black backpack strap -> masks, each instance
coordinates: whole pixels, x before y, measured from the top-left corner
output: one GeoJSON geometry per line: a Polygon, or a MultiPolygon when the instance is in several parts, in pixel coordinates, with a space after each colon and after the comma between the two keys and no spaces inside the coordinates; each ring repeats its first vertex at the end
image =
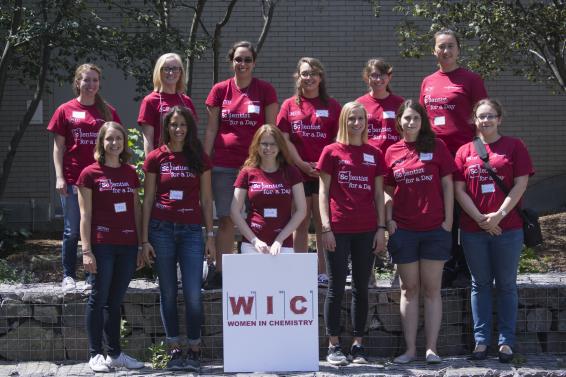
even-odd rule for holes
{"type": "Polygon", "coordinates": [[[483,163],[484,168],[486,169],[491,177],[505,194],[508,195],[510,191],[503,182],[497,175],[493,170],[489,163],[489,156],[485,147],[485,146],[480,138],[476,136],[473,141],[475,149],[483,163]]]}

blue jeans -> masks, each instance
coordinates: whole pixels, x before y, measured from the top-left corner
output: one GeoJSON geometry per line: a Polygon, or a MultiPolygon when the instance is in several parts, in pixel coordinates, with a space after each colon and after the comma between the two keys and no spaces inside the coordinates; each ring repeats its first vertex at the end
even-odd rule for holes
{"type": "Polygon", "coordinates": [[[60,196],[63,211],[64,221],[64,227],[62,247],[62,260],[64,277],[69,276],[76,280],[77,247],[80,236],[80,211],[78,201],[78,194],[73,192],[73,187],[77,187],[69,184],[67,186],[67,196],[60,196]]]}
{"type": "Polygon", "coordinates": [[[182,224],[152,219],[149,226],[149,241],[155,250],[156,256],[155,266],[159,280],[161,312],[162,319],[166,334],[166,340],[168,344],[178,344],[183,343],[179,334],[179,324],[177,310],[177,263],[179,263],[182,279],[182,285],[185,307],[185,315],[188,343],[192,345],[200,344],[202,317],[202,297],[201,292],[204,248],[201,224],[182,224]]]}
{"type": "Polygon", "coordinates": [[[93,244],[92,251],[96,260],[97,272],[91,275],[93,286],[87,305],[86,314],[86,323],[89,345],[89,352],[91,356],[102,354],[102,336],[104,331],[106,338],[108,355],[116,357],[121,353],[120,338],[121,305],[126,291],[136,269],[137,245],[132,246],[101,244],[93,244]]]}
{"type": "Polygon", "coordinates": [[[497,316],[499,335],[498,345],[504,345],[514,346],[518,299],[516,282],[518,265],[523,243],[523,229],[508,230],[497,236],[492,236],[485,232],[468,232],[462,231],[462,243],[467,262],[472,276],[471,304],[474,323],[474,335],[476,344],[487,345],[491,344],[492,323],[492,293],[493,281],[495,280],[497,299],[497,316]]]}

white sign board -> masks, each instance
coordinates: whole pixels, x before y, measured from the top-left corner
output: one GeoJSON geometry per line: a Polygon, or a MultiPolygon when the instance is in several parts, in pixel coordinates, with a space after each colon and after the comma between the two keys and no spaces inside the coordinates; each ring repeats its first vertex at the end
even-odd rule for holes
{"type": "Polygon", "coordinates": [[[259,254],[233,255],[223,255],[223,326],[224,372],[274,372],[297,371],[318,371],[319,365],[318,334],[318,309],[317,258],[316,254],[282,254],[275,256],[259,254]]]}

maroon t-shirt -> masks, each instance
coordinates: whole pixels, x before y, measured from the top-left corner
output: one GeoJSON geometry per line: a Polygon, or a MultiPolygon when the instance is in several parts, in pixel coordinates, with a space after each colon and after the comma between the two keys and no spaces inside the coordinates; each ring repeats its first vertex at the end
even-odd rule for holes
{"type": "MultiPolygon", "coordinates": [[[[456,155],[455,162],[458,170],[453,178],[458,181],[464,181],[466,185],[466,191],[480,212],[484,214],[498,211],[506,196],[506,195],[493,180],[488,172],[483,166],[483,161],[479,158],[472,141],[459,149],[456,155]]],[[[521,140],[503,135],[498,141],[485,145],[489,158],[490,165],[509,190],[514,184],[514,178],[534,174],[534,170],[530,156],[525,146],[521,140]]],[[[501,221],[499,225],[502,230],[518,229],[522,228],[522,219],[514,208],[501,221]]],[[[463,230],[471,232],[478,232],[483,231],[477,224],[466,212],[462,211],[460,225],[463,230]]],[[[516,207],[520,208],[520,201],[516,207]]]]}
{"type": "Polygon", "coordinates": [[[138,245],[138,240],[135,219],[134,204],[134,191],[141,185],[134,167],[126,164],[116,168],[105,166],[95,162],[84,169],[77,181],[77,185],[93,190],[92,191],[91,244],[138,245]]]}
{"type": "Polygon", "coordinates": [[[160,142],[162,126],[165,114],[174,106],[180,106],[188,108],[195,118],[195,122],[199,120],[193,103],[190,97],[189,97],[183,93],[175,93],[175,94],[159,92],[154,91],[149,94],[142,100],[137,121],[140,126],[143,124],[147,124],[154,127],[154,132],[153,149],[157,148],[160,142]]]}
{"type": "MultiPolygon", "coordinates": [[[[95,105],[87,106],[83,105],[76,99],[72,99],[58,107],[52,117],[48,125],[47,130],[65,137],[65,151],[63,157],[63,170],[65,181],[69,184],[75,184],[82,170],[87,166],[95,162],[94,157],[94,149],[98,132],[105,121],[95,105]]],[[[122,123],[114,108],[109,106],[112,116],[112,120],[118,123],[122,123]]]]}
{"type": "Polygon", "coordinates": [[[360,146],[347,145],[336,142],[325,147],[317,164],[317,168],[331,176],[329,192],[329,201],[331,228],[335,233],[358,233],[374,231],[377,229],[377,217],[375,201],[375,177],[385,175],[385,166],[382,154],[380,150],[368,144],[364,144],[360,146]]]}
{"type": "MultiPolygon", "coordinates": [[[[256,236],[270,246],[281,231],[291,219],[293,199],[292,186],[302,182],[302,178],[298,169],[293,166],[287,166],[272,173],[265,172],[259,168],[246,167],[241,170],[234,184],[235,188],[247,189],[247,197],[250,205],[246,221],[248,225],[256,236]]],[[[293,247],[292,235],[283,241],[282,247],[293,247]]]]}
{"type": "MultiPolygon", "coordinates": [[[[329,97],[327,106],[323,104],[319,97],[312,99],[301,97],[301,105],[296,104],[296,95],[284,101],[277,118],[277,125],[282,132],[289,134],[291,141],[296,148],[299,155],[303,161],[310,162],[317,162],[324,147],[334,142],[338,129],[338,122],[341,109],[341,105],[335,100],[329,97]]],[[[316,180],[319,178],[314,178],[303,174],[304,180],[316,180]]]]}
{"type": "Polygon", "coordinates": [[[402,140],[389,147],[385,155],[385,161],[388,170],[385,179],[385,185],[394,187],[393,204],[393,217],[399,228],[414,231],[426,231],[438,228],[445,219],[444,200],[441,178],[454,172],[456,168],[452,157],[443,141],[437,138],[433,152],[416,152],[415,143],[408,143],[402,140]]]}
{"type": "Polygon", "coordinates": [[[487,93],[482,78],[477,74],[463,68],[459,68],[451,72],[445,73],[440,70],[426,77],[422,82],[420,94],[420,103],[425,107],[431,125],[438,137],[444,141],[453,156],[460,146],[471,141],[475,134],[475,127],[472,120],[472,109],[476,102],[487,97],[487,93]]]}
{"type": "MultiPolygon", "coordinates": [[[[190,224],[202,224],[202,212],[200,204],[200,175],[187,167],[185,155],[181,152],[171,152],[166,145],[162,145],[148,154],[144,163],[143,170],[148,173],[156,174],[156,180],[157,184],[154,203],[151,218],[175,223],[190,224]]],[[[211,164],[207,155],[203,153],[204,170],[211,170],[211,164]]]]}
{"type": "Polygon", "coordinates": [[[400,137],[396,129],[396,113],[400,106],[404,102],[404,98],[391,94],[386,98],[382,99],[376,99],[369,93],[355,100],[364,106],[368,115],[368,143],[380,149],[384,154],[389,146],[400,140],[400,137]]]}
{"type": "Polygon", "coordinates": [[[248,155],[248,149],[254,135],[258,128],[265,124],[265,107],[277,102],[277,95],[272,85],[267,82],[254,78],[247,88],[240,89],[235,85],[234,77],[214,85],[206,100],[206,107],[220,107],[220,119],[217,133],[214,143],[213,162],[214,166],[233,168],[241,167],[248,155]]]}

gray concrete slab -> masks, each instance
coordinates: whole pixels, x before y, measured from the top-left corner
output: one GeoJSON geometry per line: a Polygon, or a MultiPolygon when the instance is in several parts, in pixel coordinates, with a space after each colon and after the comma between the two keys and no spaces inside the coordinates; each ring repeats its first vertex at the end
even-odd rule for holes
{"type": "MultiPolygon", "coordinates": [[[[517,376],[566,377],[566,355],[557,355],[543,354],[539,355],[520,356],[520,362],[513,364],[500,364],[496,357],[480,362],[469,361],[464,357],[455,357],[447,358],[439,365],[428,365],[423,361],[416,361],[408,365],[399,365],[393,364],[388,360],[375,360],[369,365],[351,365],[344,367],[334,367],[325,362],[321,362],[319,372],[277,373],[237,373],[225,374],[221,364],[204,364],[200,376],[295,376],[300,377],[313,376],[322,377],[345,376],[417,376],[421,377],[430,376],[448,377],[465,376],[517,376]]],[[[174,372],[151,369],[148,364],[145,368],[137,371],[117,370],[111,373],[93,373],[86,362],[66,362],[61,364],[50,362],[0,362],[0,376],[19,377],[67,377],[90,376],[190,376],[195,374],[184,372],[174,372]]]]}

